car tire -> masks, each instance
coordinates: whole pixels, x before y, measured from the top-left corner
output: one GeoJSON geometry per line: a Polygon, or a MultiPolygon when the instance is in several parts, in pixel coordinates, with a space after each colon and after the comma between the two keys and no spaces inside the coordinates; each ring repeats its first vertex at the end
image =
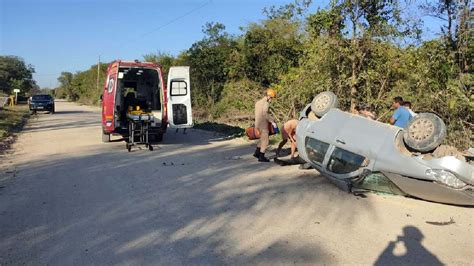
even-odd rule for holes
{"type": "Polygon", "coordinates": [[[338,99],[336,95],[332,92],[328,91],[324,91],[326,92],[319,93],[313,100],[311,104],[311,110],[316,116],[320,118],[321,117],[325,114],[332,108],[337,108],[338,106],[338,99]]]}
{"type": "Polygon", "coordinates": [[[420,113],[412,119],[404,130],[404,141],[407,146],[412,149],[419,152],[430,152],[436,149],[442,142],[446,136],[447,133],[446,126],[442,119],[438,116],[432,113],[420,113]]]}
{"type": "Polygon", "coordinates": [[[104,132],[102,132],[102,142],[106,143],[110,142],[111,138],[110,134],[108,134],[104,132]]]}

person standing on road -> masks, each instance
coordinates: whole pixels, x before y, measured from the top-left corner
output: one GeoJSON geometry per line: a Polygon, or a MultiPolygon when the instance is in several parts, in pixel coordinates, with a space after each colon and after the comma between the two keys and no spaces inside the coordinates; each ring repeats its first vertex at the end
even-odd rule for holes
{"type": "Polygon", "coordinates": [[[269,159],[265,157],[265,153],[269,143],[269,122],[275,127],[277,127],[273,119],[269,113],[269,106],[272,100],[272,99],[276,97],[276,91],[270,88],[268,88],[263,98],[256,102],[255,107],[255,127],[260,133],[260,138],[257,143],[257,147],[253,157],[257,157],[259,162],[269,162],[269,159]]]}
{"type": "Polygon", "coordinates": [[[291,159],[295,159],[296,145],[296,141],[295,136],[296,132],[296,128],[298,124],[298,120],[294,119],[288,121],[283,125],[282,130],[282,141],[280,142],[276,152],[276,156],[280,156],[280,152],[283,147],[288,141],[289,139],[291,146],[291,159]]]}
{"type": "Polygon", "coordinates": [[[405,128],[408,124],[408,123],[412,118],[412,116],[408,110],[408,109],[403,106],[404,102],[403,98],[399,96],[398,96],[393,99],[393,101],[392,108],[396,110],[390,119],[390,124],[403,128],[405,128]]]}

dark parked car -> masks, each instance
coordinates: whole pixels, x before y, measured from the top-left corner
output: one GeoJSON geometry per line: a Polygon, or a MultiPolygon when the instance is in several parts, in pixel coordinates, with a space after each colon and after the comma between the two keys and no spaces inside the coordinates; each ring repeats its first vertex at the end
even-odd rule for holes
{"type": "Polygon", "coordinates": [[[54,113],[55,111],[55,106],[54,99],[52,96],[48,95],[33,95],[29,101],[29,107],[30,113],[35,113],[38,111],[49,111],[50,113],[54,113]]]}

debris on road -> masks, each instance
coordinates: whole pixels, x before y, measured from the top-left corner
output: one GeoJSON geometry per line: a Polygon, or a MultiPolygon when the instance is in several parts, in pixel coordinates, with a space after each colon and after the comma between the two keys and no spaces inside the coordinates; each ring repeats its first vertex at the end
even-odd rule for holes
{"type": "Polygon", "coordinates": [[[455,224],[455,222],[453,218],[451,216],[450,221],[446,222],[440,222],[430,221],[426,221],[427,224],[435,225],[440,226],[444,226],[448,225],[455,224]]]}

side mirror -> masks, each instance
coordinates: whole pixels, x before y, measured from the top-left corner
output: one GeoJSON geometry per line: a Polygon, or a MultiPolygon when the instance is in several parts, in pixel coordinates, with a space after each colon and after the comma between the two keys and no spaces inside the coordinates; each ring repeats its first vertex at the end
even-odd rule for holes
{"type": "Polygon", "coordinates": [[[103,95],[100,95],[100,101],[104,100],[103,99],[103,95]]]}

